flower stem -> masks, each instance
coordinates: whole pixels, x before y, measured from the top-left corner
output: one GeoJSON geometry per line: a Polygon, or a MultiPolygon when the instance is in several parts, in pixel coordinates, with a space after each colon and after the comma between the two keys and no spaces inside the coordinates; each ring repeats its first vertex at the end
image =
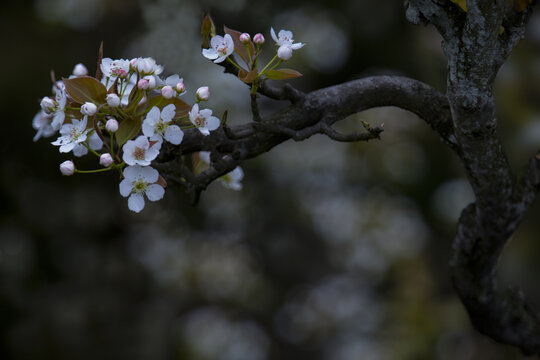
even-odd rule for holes
{"type": "Polygon", "coordinates": [[[229,57],[225,58],[232,64],[240,70],[245,70],[243,69],[233,60],[229,57]]]}
{"type": "Polygon", "coordinates": [[[85,142],[83,143],[82,143],[87,149],[98,157],[102,156],[101,155],[97,153],[97,152],[90,148],[88,144],[85,142]]]}
{"type": "Polygon", "coordinates": [[[258,78],[263,75],[264,75],[264,73],[268,68],[275,60],[277,57],[277,53],[266,65],[259,73],[257,76],[257,78],[258,78]]]}
{"type": "Polygon", "coordinates": [[[104,172],[109,171],[115,169],[115,167],[108,167],[106,168],[99,169],[93,170],[83,170],[75,169],[75,173],[79,173],[86,174],[93,173],[104,172]]]}

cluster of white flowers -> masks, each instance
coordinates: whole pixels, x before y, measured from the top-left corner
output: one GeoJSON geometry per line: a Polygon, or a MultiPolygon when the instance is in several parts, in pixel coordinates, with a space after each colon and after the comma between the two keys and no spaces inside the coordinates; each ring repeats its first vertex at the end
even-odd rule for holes
{"type": "MultiPolygon", "coordinates": [[[[93,170],[78,170],[72,160],[66,160],[59,165],[62,175],[71,175],[75,173],[91,173],[114,170],[119,171],[123,177],[119,186],[120,194],[128,198],[128,208],[138,213],[145,207],[145,198],[151,201],[160,200],[164,195],[165,181],[151,165],[159,156],[163,143],[167,142],[174,146],[181,146],[185,129],[197,129],[204,137],[220,127],[221,122],[210,109],[200,109],[200,102],[210,100],[210,89],[205,85],[196,91],[196,102],[191,106],[179,98],[187,91],[182,78],[176,74],[162,78],[164,68],[150,57],[129,59],[102,58],[95,78],[88,75],[88,69],[80,63],[75,66],[70,76],[54,83],[52,96],[41,99],[39,113],[33,118],[33,127],[37,131],[33,141],[59,133],[58,138],[52,144],[59,147],[60,153],[72,153],[76,158],[90,153],[98,157],[100,168],[93,170]]],[[[259,72],[258,65],[261,46],[266,40],[260,32],[253,36],[225,28],[225,36],[214,35],[210,40],[210,48],[202,50],[202,54],[216,63],[228,61],[238,68],[238,75],[241,80],[251,85],[251,91],[254,95],[262,79],[286,79],[302,76],[298,71],[276,68],[280,63],[291,58],[293,50],[302,48],[304,43],[294,43],[292,31],[282,30],[277,34],[271,27],[271,35],[278,47],[275,56],[259,72]],[[245,62],[246,67],[238,65],[232,57],[234,53],[245,62]]],[[[242,189],[243,170],[237,166],[233,171],[217,179],[226,187],[235,190],[242,189]]],[[[195,156],[193,172],[199,173],[211,166],[210,152],[201,152],[195,156]]],[[[207,41],[212,30],[207,30],[207,41]]]]}
{"type": "Polygon", "coordinates": [[[41,111],[34,117],[33,126],[37,131],[33,141],[60,133],[58,138],[52,144],[59,147],[61,153],[71,153],[78,158],[90,152],[98,157],[100,168],[95,170],[78,170],[72,160],[67,160],[60,164],[60,170],[63,175],[71,175],[75,173],[89,173],[116,170],[124,176],[119,187],[121,196],[128,197],[128,208],[138,213],[145,207],[145,197],[151,201],[157,201],[164,196],[165,181],[150,164],[158,157],[164,140],[173,145],[180,145],[184,136],[184,129],[195,128],[206,136],[220,126],[220,120],[212,115],[212,109],[199,109],[199,103],[210,99],[209,87],[203,86],[196,91],[197,101],[192,107],[178,98],[186,92],[182,78],[177,74],[162,78],[163,67],[151,58],[136,58],[131,60],[102,58],[97,77],[89,77],[87,68],[82,64],[77,64],[69,78],[54,82],[53,97],[44,97],[40,103],[41,111]]]}

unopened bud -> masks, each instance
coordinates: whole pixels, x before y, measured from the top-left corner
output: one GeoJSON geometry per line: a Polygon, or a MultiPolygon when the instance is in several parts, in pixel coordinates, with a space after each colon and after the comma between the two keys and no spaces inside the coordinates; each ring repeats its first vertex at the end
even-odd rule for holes
{"type": "Polygon", "coordinates": [[[54,110],[56,106],[54,100],[48,97],[45,97],[41,100],[40,105],[42,109],[45,113],[49,114],[54,110]]]}
{"type": "Polygon", "coordinates": [[[265,38],[264,37],[261,33],[256,33],[253,38],[253,42],[256,44],[261,45],[265,42],[265,38]]]}
{"type": "Polygon", "coordinates": [[[118,122],[116,119],[112,118],[106,121],[106,128],[108,132],[113,133],[117,131],[119,126],[118,122]]]}
{"type": "Polygon", "coordinates": [[[210,94],[209,89],[207,86],[204,86],[197,89],[196,94],[197,99],[200,101],[207,101],[209,98],[210,94]]]}
{"type": "Polygon", "coordinates": [[[167,85],[161,89],[161,93],[164,98],[166,99],[170,99],[175,95],[175,91],[171,86],[167,85]]]}
{"type": "Polygon", "coordinates": [[[248,43],[250,40],[251,39],[249,34],[247,33],[243,33],[239,36],[239,40],[243,43],[248,43]]]}
{"type": "Polygon", "coordinates": [[[73,175],[73,174],[75,170],[75,166],[73,162],[69,160],[62,162],[59,167],[60,169],[60,171],[63,175],[68,176],[73,175]]]}
{"type": "Polygon", "coordinates": [[[140,79],[137,84],[138,88],[142,90],[145,90],[149,88],[149,81],[147,79],[143,78],[144,79],[140,79]]]}
{"type": "Polygon", "coordinates": [[[113,93],[109,94],[108,93],[106,100],[108,105],[112,107],[117,107],[119,106],[121,101],[118,95],[113,93]]]}
{"type": "Polygon", "coordinates": [[[180,94],[184,92],[185,92],[185,86],[183,82],[180,82],[176,84],[175,89],[179,94],[180,94]]]}
{"type": "Polygon", "coordinates": [[[86,115],[91,116],[95,114],[97,110],[97,106],[94,104],[90,102],[86,102],[86,103],[82,105],[80,110],[83,115],[86,115]]]}
{"type": "Polygon", "coordinates": [[[289,60],[292,56],[292,52],[293,52],[292,48],[288,45],[282,45],[278,48],[277,55],[278,57],[283,60],[289,60]]]}
{"type": "Polygon", "coordinates": [[[88,69],[81,63],[80,63],[76,65],[73,70],[73,75],[78,76],[86,76],[88,73],[88,69]]]}
{"type": "Polygon", "coordinates": [[[102,166],[106,167],[110,166],[113,162],[112,156],[108,153],[105,153],[100,156],[100,160],[99,162],[102,166]]]}

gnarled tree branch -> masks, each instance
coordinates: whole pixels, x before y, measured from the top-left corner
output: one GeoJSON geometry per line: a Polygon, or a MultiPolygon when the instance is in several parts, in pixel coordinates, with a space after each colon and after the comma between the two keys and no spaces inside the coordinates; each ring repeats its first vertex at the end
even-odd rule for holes
{"type": "MultiPolygon", "coordinates": [[[[199,151],[210,151],[216,154],[216,160],[209,171],[186,180],[191,183],[190,188],[199,192],[205,189],[209,183],[230,171],[241,162],[267,152],[275,146],[289,139],[301,140],[316,134],[324,134],[339,141],[366,140],[377,138],[382,131],[382,127],[375,127],[362,134],[346,135],[336,133],[330,126],[352,114],[371,108],[385,106],[396,106],[414,113],[427,122],[449,146],[455,148],[456,144],[452,126],[450,109],[445,96],[433,88],[419,81],[403,77],[391,76],[379,76],[361,79],[319,90],[303,95],[301,100],[295,102],[267,119],[233,127],[227,127],[214,131],[208,136],[203,136],[197,130],[186,131],[181,147],[169,147],[162,152],[161,160],[165,161],[199,151]]],[[[169,182],[176,182],[180,178],[184,178],[173,168],[161,167],[160,172],[169,182]]]]}

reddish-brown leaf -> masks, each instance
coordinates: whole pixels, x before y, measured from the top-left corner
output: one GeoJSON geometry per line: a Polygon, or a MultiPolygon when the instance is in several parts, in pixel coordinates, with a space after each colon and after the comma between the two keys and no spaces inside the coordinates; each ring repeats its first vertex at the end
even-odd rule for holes
{"type": "Polygon", "coordinates": [[[120,147],[128,141],[135,137],[139,133],[141,129],[141,122],[140,117],[136,119],[127,119],[121,122],[117,131],[115,134],[118,147],[120,147]]]}
{"type": "Polygon", "coordinates": [[[280,80],[294,78],[302,76],[303,75],[299,72],[295,70],[286,68],[282,68],[280,69],[264,71],[266,72],[264,73],[268,79],[273,79],[280,80]]]}
{"type": "Polygon", "coordinates": [[[76,102],[83,105],[86,102],[91,102],[97,105],[105,103],[107,91],[103,84],[94,78],[85,76],[68,79],[63,79],[68,95],[76,102]]]}
{"type": "Polygon", "coordinates": [[[256,70],[252,70],[248,72],[245,70],[243,69],[239,71],[238,76],[239,79],[246,83],[250,83],[254,81],[257,75],[257,71],[256,70]]]}
{"type": "Polygon", "coordinates": [[[249,68],[250,64],[249,59],[255,57],[255,48],[251,40],[248,42],[248,46],[241,42],[239,38],[242,33],[224,26],[224,32],[232,37],[234,44],[236,53],[239,55],[249,68]],[[247,48],[249,49],[249,56],[247,48]]]}

